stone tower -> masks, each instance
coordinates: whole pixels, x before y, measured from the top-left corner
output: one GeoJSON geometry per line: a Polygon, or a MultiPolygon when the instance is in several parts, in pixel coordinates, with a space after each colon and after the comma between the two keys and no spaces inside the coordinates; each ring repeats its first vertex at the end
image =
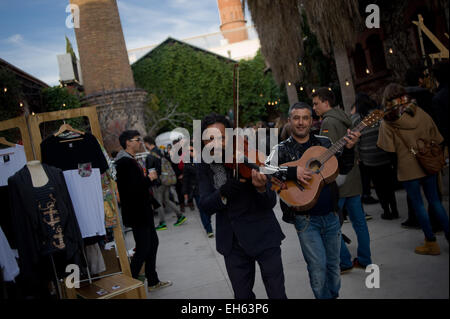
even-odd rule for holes
{"type": "Polygon", "coordinates": [[[230,44],[237,42],[243,41],[248,39],[248,34],[246,29],[242,29],[237,31],[227,32],[227,31],[240,28],[245,28],[246,24],[242,7],[241,0],[218,0],[218,5],[221,22],[220,29],[222,31],[224,38],[226,38],[230,44]]]}
{"type": "Polygon", "coordinates": [[[83,106],[97,106],[97,111],[102,129],[102,133],[105,146],[108,151],[119,150],[120,148],[118,137],[123,130],[130,129],[136,129],[142,134],[146,134],[144,119],[144,105],[147,95],[146,91],[136,88],[126,48],[116,0],[70,0],[71,4],[77,5],[79,9],[79,28],[75,28],[85,93],[85,97],[83,101],[83,106]]]}

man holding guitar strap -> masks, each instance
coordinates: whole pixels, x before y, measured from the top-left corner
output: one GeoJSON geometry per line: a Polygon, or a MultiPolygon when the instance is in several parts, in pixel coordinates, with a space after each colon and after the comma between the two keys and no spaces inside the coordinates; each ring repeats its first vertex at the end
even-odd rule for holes
{"type": "MultiPolygon", "coordinates": [[[[307,264],[310,280],[310,284],[316,299],[330,299],[338,297],[340,286],[340,268],[341,224],[337,213],[338,209],[338,184],[345,180],[345,176],[353,166],[353,157],[347,158],[337,154],[340,172],[336,180],[324,186],[315,205],[306,211],[301,211],[287,205],[284,201],[280,199],[280,205],[283,212],[283,220],[288,223],[294,224],[298,234],[303,255],[307,264]]],[[[313,123],[311,106],[299,101],[290,107],[288,120],[291,128],[291,136],[286,140],[275,146],[266,163],[280,165],[300,159],[309,148],[315,146],[322,146],[329,149],[332,145],[329,138],[312,134],[311,129],[313,123]],[[273,160],[278,160],[277,164],[273,160]]],[[[287,171],[287,180],[299,182],[306,186],[312,179],[313,173],[310,169],[299,166],[290,166],[287,171]]],[[[350,139],[346,139],[347,143],[344,154],[357,142],[360,133],[349,133],[350,139]]]]}

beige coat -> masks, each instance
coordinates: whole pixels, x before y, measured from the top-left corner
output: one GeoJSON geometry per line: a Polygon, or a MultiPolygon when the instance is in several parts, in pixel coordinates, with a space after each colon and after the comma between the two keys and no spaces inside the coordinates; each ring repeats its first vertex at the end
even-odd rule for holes
{"type": "Polygon", "coordinates": [[[426,176],[426,174],[419,164],[417,160],[410,151],[411,146],[417,149],[416,142],[418,138],[422,138],[426,140],[433,140],[438,143],[442,143],[443,139],[431,117],[418,106],[411,104],[410,109],[414,112],[414,117],[405,112],[399,119],[393,122],[382,121],[380,128],[377,146],[388,152],[396,152],[398,163],[397,176],[399,181],[407,181],[421,178],[426,176]],[[401,139],[393,132],[398,128],[398,132],[408,144],[408,149],[401,139]]]}

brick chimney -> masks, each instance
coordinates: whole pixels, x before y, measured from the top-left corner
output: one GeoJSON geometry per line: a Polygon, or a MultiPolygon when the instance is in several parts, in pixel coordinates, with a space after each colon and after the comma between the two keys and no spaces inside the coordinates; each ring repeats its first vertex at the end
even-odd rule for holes
{"type": "Polygon", "coordinates": [[[229,44],[246,40],[248,39],[248,34],[246,29],[244,29],[246,25],[246,20],[245,22],[241,1],[239,0],[218,0],[218,5],[221,22],[220,29],[225,39],[227,39],[229,44]],[[241,28],[241,30],[235,31],[230,31],[231,30],[241,28]]]}

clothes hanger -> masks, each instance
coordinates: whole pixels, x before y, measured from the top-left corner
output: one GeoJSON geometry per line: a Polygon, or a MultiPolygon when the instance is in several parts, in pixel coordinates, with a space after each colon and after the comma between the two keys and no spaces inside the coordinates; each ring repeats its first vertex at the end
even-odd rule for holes
{"type": "Polygon", "coordinates": [[[66,131],[69,131],[77,133],[81,135],[84,135],[84,132],[77,130],[73,128],[72,128],[70,124],[64,123],[54,135],[54,136],[58,136],[59,135],[66,131]]]}
{"type": "MultiPolygon", "coordinates": [[[[65,123],[65,120],[64,123],[54,135],[54,136],[58,136],[62,134],[63,132],[68,131],[76,133],[80,135],[84,135],[84,132],[75,129],[69,124],[65,123]]],[[[75,141],[84,139],[81,137],[79,138],[74,138],[65,140],[61,140],[60,143],[75,141]]]]}
{"type": "Polygon", "coordinates": [[[17,145],[14,143],[10,142],[5,139],[5,137],[0,137],[0,144],[6,145],[7,146],[14,147],[17,145]]]}

